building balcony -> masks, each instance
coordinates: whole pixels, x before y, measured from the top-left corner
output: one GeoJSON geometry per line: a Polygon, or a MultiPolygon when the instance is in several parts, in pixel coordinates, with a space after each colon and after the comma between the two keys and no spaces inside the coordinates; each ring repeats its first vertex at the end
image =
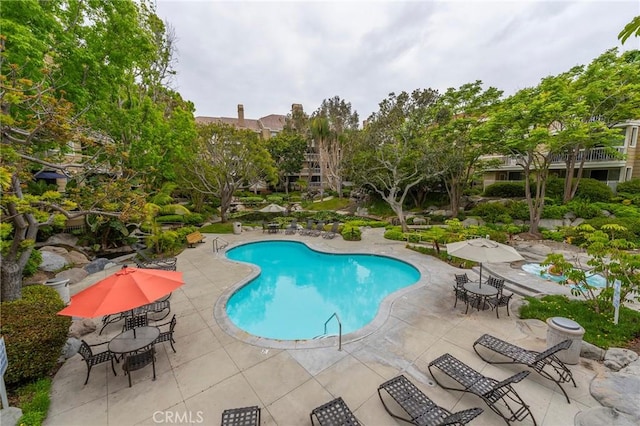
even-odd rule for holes
{"type": "MultiPolygon", "coordinates": [[[[586,151],[583,150],[578,153],[577,160],[578,163],[585,159],[585,167],[601,167],[607,165],[623,165],[626,161],[619,155],[627,153],[625,147],[616,147],[614,148],[596,148],[586,151]],[[612,154],[611,149],[615,150],[619,154],[612,154]]],[[[517,158],[514,156],[506,156],[495,155],[482,157],[485,160],[499,160],[499,166],[487,169],[490,170],[500,170],[508,168],[517,168],[521,167],[517,163],[517,158]]],[[[551,167],[558,166],[564,167],[568,154],[556,154],[551,156],[551,167]]]]}

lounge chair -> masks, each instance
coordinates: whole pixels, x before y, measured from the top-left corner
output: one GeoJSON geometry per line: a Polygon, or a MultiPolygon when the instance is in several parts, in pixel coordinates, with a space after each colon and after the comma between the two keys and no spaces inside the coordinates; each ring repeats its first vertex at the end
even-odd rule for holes
{"type": "Polygon", "coordinates": [[[338,234],[339,230],[340,223],[338,221],[334,221],[331,230],[326,232],[322,235],[323,238],[328,239],[332,239],[338,234]]]}
{"type": "Polygon", "coordinates": [[[310,231],[310,235],[314,237],[317,237],[321,235],[324,230],[324,223],[323,221],[319,221],[317,224],[316,229],[310,231]]]}
{"type": "Polygon", "coordinates": [[[84,384],[85,386],[88,382],[89,378],[92,367],[99,364],[109,361],[111,362],[111,366],[115,377],[116,373],[113,362],[116,359],[114,354],[108,350],[96,353],[93,352],[92,348],[107,344],[109,342],[98,343],[100,344],[89,345],[86,341],[82,340],[78,352],[86,363],[87,367],[87,375],[84,384]]]}
{"type": "Polygon", "coordinates": [[[556,355],[557,352],[567,349],[571,346],[571,340],[566,340],[542,352],[525,349],[502,340],[488,334],[483,334],[473,345],[474,351],[486,362],[494,364],[521,364],[526,365],[534,370],[543,377],[556,383],[562,391],[568,403],[570,403],[569,396],[560,384],[571,382],[575,388],[577,387],[571,372],[567,367],[556,355]],[[498,361],[487,358],[478,351],[478,346],[482,346],[492,351],[510,359],[510,361],[498,361]]]}
{"type": "Polygon", "coordinates": [[[314,419],[314,415],[320,426],[360,426],[361,424],[349,408],[341,397],[339,397],[314,409],[310,414],[311,424],[315,426],[314,419]]]}
{"type": "Polygon", "coordinates": [[[261,422],[261,409],[257,406],[252,406],[248,407],[245,407],[229,409],[224,410],[222,414],[221,426],[259,426],[261,422]]]}
{"type": "Polygon", "coordinates": [[[433,378],[442,388],[471,393],[479,397],[497,414],[509,425],[512,421],[521,421],[530,416],[535,426],[537,424],[529,407],[522,399],[513,388],[512,385],[519,382],[529,375],[529,371],[523,371],[501,381],[496,380],[485,376],[470,367],[448,353],[441,356],[429,364],[428,368],[433,378]],[[435,368],[460,384],[461,388],[445,386],[439,381],[434,373],[435,368]]]}
{"type": "Polygon", "coordinates": [[[133,259],[136,264],[138,268],[155,269],[159,269],[171,271],[176,271],[177,267],[177,257],[172,257],[152,259],[147,256],[142,249],[142,246],[135,244],[131,246],[136,252],[139,259],[135,257],[133,259]]]}
{"type": "Polygon", "coordinates": [[[381,401],[386,411],[393,417],[397,418],[415,425],[424,426],[449,425],[463,425],[468,423],[484,411],[480,408],[474,408],[452,413],[445,409],[437,405],[430,399],[418,388],[403,375],[400,375],[386,382],[379,386],[378,393],[381,401]],[[391,411],[385,402],[381,392],[383,390],[395,400],[395,401],[408,415],[408,417],[398,416],[391,411]]]}
{"type": "Polygon", "coordinates": [[[310,235],[313,230],[314,224],[315,223],[311,220],[308,220],[305,228],[304,228],[299,231],[299,235],[310,235]]]}
{"type": "Polygon", "coordinates": [[[293,219],[289,226],[285,229],[285,234],[288,235],[292,235],[296,233],[298,229],[297,220],[295,219],[293,219]]]}

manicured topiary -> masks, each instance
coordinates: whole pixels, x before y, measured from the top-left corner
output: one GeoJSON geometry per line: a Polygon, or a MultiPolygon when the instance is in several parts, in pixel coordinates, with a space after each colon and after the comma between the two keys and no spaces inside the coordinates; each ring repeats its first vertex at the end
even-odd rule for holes
{"type": "Polygon", "coordinates": [[[387,239],[399,241],[403,241],[404,239],[404,234],[401,230],[389,229],[391,230],[387,230],[384,234],[384,238],[387,239]]]}
{"type": "Polygon", "coordinates": [[[358,226],[354,226],[348,223],[342,228],[341,234],[344,239],[344,240],[351,241],[360,241],[361,239],[361,231],[359,227],[358,226]]]}
{"type": "Polygon", "coordinates": [[[498,197],[509,198],[524,197],[525,193],[524,182],[497,182],[488,186],[485,190],[484,195],[488,197],[498,197]]]}
{"type": "Polygon", "coordinates": [[[34,285],[22,288],[22,299],[8,302],[2,302],[0,310],[0,332],[5,339],[8,361],[8,368],[4,377],[7,386],[35,380],[47,376],[54,367],[65,343],[71,321],[70,317],[57,315],[57,312],[64,308],[64,304],[55,290],[43,285],[34,285]]]}

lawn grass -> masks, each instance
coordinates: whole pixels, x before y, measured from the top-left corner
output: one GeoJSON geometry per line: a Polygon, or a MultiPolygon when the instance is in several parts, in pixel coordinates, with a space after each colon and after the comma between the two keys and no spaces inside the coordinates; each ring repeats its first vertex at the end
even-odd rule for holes
{"type": "Polygon", "coordinates": [[[200,232],[205,233],[229,234],[233,233],[233,222],[219,222],[217,223],[209,224],[204,226],[199,229],[200,232]]]}
{"type": "Polygon", "coordinates": [[[334,211],[339,210],[346,209],[350,203],[348,198],[331,198],[331,199],[319,202],[305,203],[304,208],[308,210],[319,211],[328,210],[332,210],[334,211]]]}
{"type": "Polygon", "coordinates": [[[16,405],[22,410],[23,414],[17,424],[23,426],[37,426],[41,425],[47,415],[50,403],[49,395],[52,382],[50,378],[44,378],[26,385],[16,390],[17,400],[16,405]]]}
{"type": "Polygon", "coordinates": [[[597,314],[588,302],[580,300],[569,300],[566,296],[556,295],[550,295],[539,299],[531,297],[524,298],[529,302],[528,306],[521,307],[520,315],[522,319],[538,319],[544,321],[551,317],[564,317],[574,320],[586,330],[583,340],[604,349],[611,347],[626,347],[628,343],[640,336],[640,312],[621,306],[619,312],[619,321],[617,325],[613,323],[613,311],[597,314]]]}

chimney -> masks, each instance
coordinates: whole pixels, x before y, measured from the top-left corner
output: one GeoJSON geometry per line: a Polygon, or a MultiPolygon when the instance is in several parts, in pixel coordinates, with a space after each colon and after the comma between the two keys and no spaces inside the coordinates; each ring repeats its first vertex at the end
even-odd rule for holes
{"type": "Polygon", "coordinates": [[[238,104],[237,111],[238,109],[238,126],[241,127],[245,127],[244,113],[244,109],[243,104],[238,104]]]}
{"type": "Polygon", "coordinates": [[[302,104],[292,104],[292,113],[296,113],[294,112],[299,111],[301,113],[303,112],[303,108],[302,104]]]}

